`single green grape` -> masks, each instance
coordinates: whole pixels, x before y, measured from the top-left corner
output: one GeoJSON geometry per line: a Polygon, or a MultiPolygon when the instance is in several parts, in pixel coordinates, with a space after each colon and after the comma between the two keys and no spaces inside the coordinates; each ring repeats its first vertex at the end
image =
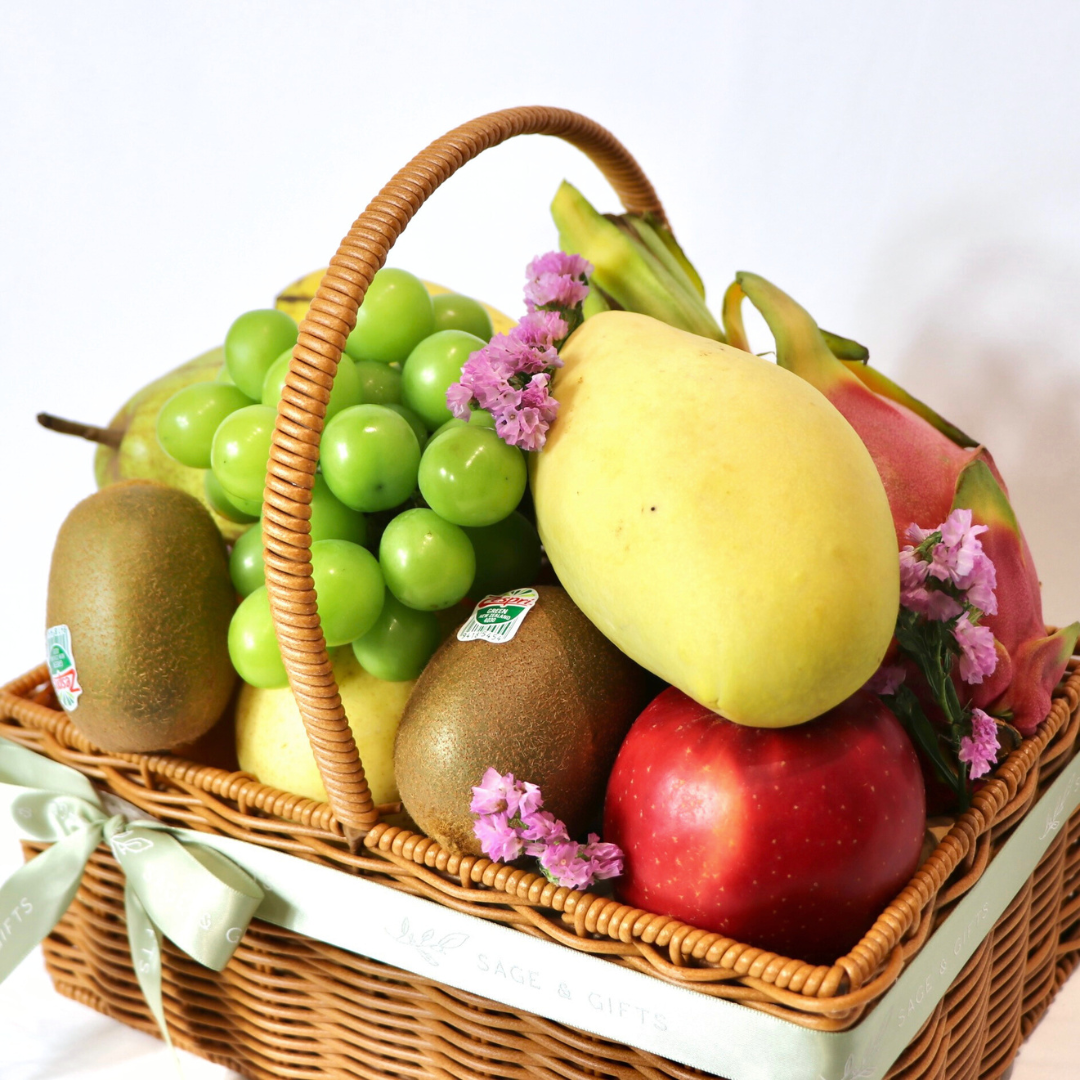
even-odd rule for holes
{"type": "Polygon", "coordinates": [[[383,575],[379,563],[367,549],[344,540],[324,540],[311,544],[312,574],[323,635],[328,646],[344,645],[365,634],[375,623],[382,609],[385,593],[383,575]]]}
{"type": "Polygon", "coordinates": [[[434,295],[433,300],[435,323],[434,332],[451,329],[466,331],[480,338],[487,343],[494,334],[492,319],[481,303],[472,298],[456,293],[434,295]]]}
{"type": "Polygon", "coordinates": [[[501,521],[481,528],[468,528],[464,530],[474,547],[477,567],[476,576],[468,594],[471,599],[478,600],[486,596],[505,592],[511,589],[526,587],[534,583],[541,567],[541,542],[535,526],[517,510],[501,521]]]}
{"type": "Polygon", "coordinates": [[[379,558],[388,590],[404,604],[421,611],[434,611],[454,605],[466,595],[475,576],[476,562],[471,543],[462,528],[441,518],[432,509],[418,508],[406,511],[396,516],[385,529],[380,542],[379,558]]]}
{"type": "Polygon", "coordinates": [[[449,386],[460,380],[462,367],[471,354],[483,348],[485,342],[475,335],[459,330],[445,330],[431,335],[420,342],[409,355],[403,367],[403,402],[418,414],[431,431],[453,417],[446,403],[446,393],[449,386]]]}
{"type": "Polygon", "coordinates": [[[349,508],[366,512],[391,509],[405,501],[415,489],[420,457],[419,442],[406,419],[389,408],[377,405],[359,405],[343,410],[326,425],[321,444],[321,468],[326,481],[334,495],[349,508]]]}
{"type": "Polygon", "coordinates": [[[159,411],[156,422],[156,433],[161,448],[174,459],[189,467],[205,469],[210,467],[213,437],[220,423],[230,414],[254,403],[239,388],[233,385],[207,380],[184,387],[165,402],[159,411]]]}
{"type": "Polygon", "coordinates": [[[228,632],[228,649],[233,666],[244,681],[257,688],[276,688],[288,685],[288,679],[280,652],[272,619],[266,585],[256,589],[242,601],[234,613],[228,632]]]}
{"type": "Polygon", "coordinates": [[[366,520],[363,514],[344,505],[331,491],[322,473],[316,475],[311,499],[310,534],[312,542],[334,539],[348,541],[360,545],[365,544],[367,531],[366,520]]]}
{"type": "MultiPolygon", "coordinates": [[[[363,400],[361,392],[361,383],[352,360],[344,355],[336,372],[327,407],[324,422],[345,408],[358,404],[363,400]]],[[[261,397],[262,404],[276,409],[282,394],[293,350],[289,348],[276,359],[268,370],[264,382],[261,397]]]]}
{"type": "Polygon", "coordinates": [[[439,645],[442,637],[439,619],[433,612],[418,611],[403,604],[387,590],[383,608],[377,621],[366,634],[352,642],[353,654],[364,669],[377,678],[388,681],[405,681],[417,678],[439,645]]]}
{"type": "Polygon", "coordinates": [[[244,407],[228,415],[217,428],[213,440],[211,454],[211,466],[215,475],[231,500],[243,509],[257,502],[261,507],[271,443],[276,417],[275,409],[258,404],[244,407]]]}
{"type": "Polygon", "coordinates": [[[262,398],[263,385],[267,371],[282,352],[295,346],[298,335],[298,326],[290,316],[276,309],[261,309],[248,312],[238,317],[229,328],[224,344],[225,362],[233,382],[254,402],[262,398]]]}
{"type": "Polygon", "coordinates": [[[470,411],[470,417],[468,421],[457,418],[453,418],[442,425],[433,432],[424,444],[424,448],[444,432],[453,428],[466,426],[494,428],[495,424],[494,417],[486,410],[475,409],[470,411]]]}
{"type": "Polygon", "coordinates": [[[428,444],[422,456],[418,473],[419,488],[426,502],[441,517],[457,525],[475,527],[492,525],[508,516],[520,502],[527,483],[527,467],[521,450],[504,442],[493,429],[463,424],[444,432],[428,444]]]}
{"type": "Polygon", "coordinates": [[[253,525],[234,542],[229,561],[230,576],[237,592],[243,597],[247,597],[257,589],[265,585],[265,571],[263,555],[263,542],[262,525],[261,521],[253,525]]]}
{"type": "Polygon", "coordinates": [[[255,499],[248,499],[236,496],[226,493],[226,494],[239,510],[251,518],[256,519],[260,518],[263,510],[263,500],[261,496],[255,499]]]}
{"type": "Polygon", "coordinates": [[[371,360],[356,360],[355,365],[361,389],[360,402],[383,405],[400,404],[402,395],[402,376],[398,367],[371,360]]]}
{"type": "Polygon", "coordinates": [[[212,471],[208,469],[204,474],[204,491],[207,503],[220,515],[230,521],[237,523],[246,523],[258,520],[261,505],[254,514],[249,513],[242,509],[229,497],[212,471]]]}
{"type": "Polygon", "coordinates": [[[425,445],[429,437],[428,430],[418,415],[406,406],[399,404],[393,403],[386,406],[405,418],[412,428],[421,448],[425,445]]]}
{"type": "Polygon", "coordinates": [[[375,274],[358,312],[356,325],[346,341],[346,351],[354,360],[372,360],[384,363],[403,361],[421,340],[431,334],[434,328],[434,311],[431,298],[421,280],[404,270],[393,268],[384,268],[375,274]]]}

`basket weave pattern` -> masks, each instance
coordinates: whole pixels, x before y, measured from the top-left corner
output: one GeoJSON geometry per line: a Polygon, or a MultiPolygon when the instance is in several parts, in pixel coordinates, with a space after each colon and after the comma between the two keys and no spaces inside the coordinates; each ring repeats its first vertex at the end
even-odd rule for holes
{"type": "MultiPolygon", "coordinates": [[[[1000,844],[1076,751],[1080,723],[1080,662],[1074,660],[1047,722],[1007,760],[859,947],[831,967],[813,967],[584,893],[555,888],[543,878],[481,859],[453,857],[427,838],[382,824],[366,835],[364,852],[355,854],[326,806],[266,787],[246,776],[164,755],[106,754],[91,747],[56,705],[44,666],[0,690],[0,735],[70,766],[151,815],[178,827],[224,834],[321,862],[640,970],[816,1028],[835,1031],[852,1025],[895,981],[907,960],[980,877],[1000,844]],[[850,982],[864,955],[895,939],[882,964],[859,985],[850,982]],[[792,974],[802,973],[802,994],[791,989],[792,974]]],[[[702,1073],[353,954],[255,920],[225,972],[216,976],[165,942],[164,990],[167,1018],[177,1044],[259,1080],[404,1076],[474,1078],[696,1077],[702,1073]]],[[[889,1076],[949,1080],[1000,1076],[1076,964],[1080,941],[1080,812],[1059,835],[889,1076]]],[[[94,854],[76,900],[44,947],[48,967],[59,991],[137,1028],[157,1031],[133,973],[123,917],[123,876],[106,846],[94,854]]]]}
{"type": "MultiPolygon", "coordinates": [[[[1080,722],[1080,665],[1074,658],[1045,723],[1000,766],[912,880],[850,954],[825,967],[782,956],[598,896],[555,886],[541,876],[476,857],[453,855],[428,838],[379,819],[337,691],[318,619],[309,559],[309,504],[325,408],[342,349],[365,291],[399,233],[434,189],[474,155],[518,133],[559,135],[585,151],[604,172],[628,209],[664,214],[654,191],[632,158],[608,132],[573,112],[536,108],[493,113],[445,135],[396,175],[358,219],[333,260],[301,329],[278,413],[263,509],[267,582],[285,664],[329,798],[325,805],[263,785],[249,776],[162,754],[105,754],[86,741],[55,703],[44,665],[0,690],[0,735],[79,770],[105,788],[169,825],[226,835],[309,859],[634,969],[827,1032],[850,1028],[894,984],[905,964],[980,877],[997,849],[1075,752],[1080,722]]],[[[256,921],[223,974],[213,974],[165,943],[163,954],[165,1010],[176,1043],[253,1078],[317,1080],[332,1077],[650,1078],[702,1076],[696,1071],[256,921]]],[[[888,1076],[956,1080],[1000,1076],[1074,965],[1080,944],[1080,813],[1055,838],[1055,842],[888,1076]]],[[[58,990],[135,1027],[157,1031],[133,974],[124,924],[123,875],[104,846],[93,856],[77,898],[44,947],[58,990]]]]}

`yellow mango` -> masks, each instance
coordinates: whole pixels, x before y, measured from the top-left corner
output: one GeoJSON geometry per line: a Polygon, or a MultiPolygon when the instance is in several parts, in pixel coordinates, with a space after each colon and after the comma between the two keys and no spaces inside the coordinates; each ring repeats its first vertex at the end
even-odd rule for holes
{"type": "Polygon", "coordinates": [[[709,708],[740,724],[765,727],[789,726],[810,720],[846,699],[875,672],[891,640],[898,608],[899,575],[891,513],[877,470],[858,436],[832,404],[809,384],[767,360],[637,314],[615,311],[596,315],[581,326],[565,345],[552,388],[561,406],[544,449],[533,457],[531,479],[541,539],[562,585],[590,620],[628,656],[709,708]]]}

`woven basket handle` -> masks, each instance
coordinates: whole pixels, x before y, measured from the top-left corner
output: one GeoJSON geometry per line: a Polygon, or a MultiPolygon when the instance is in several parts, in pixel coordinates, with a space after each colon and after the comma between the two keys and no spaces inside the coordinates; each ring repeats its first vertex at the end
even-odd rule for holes
{"type": "Polygon", "coordinates": [[[284,663],[334,815],[352,841],[369,831],[378,821],[358,752],[345,716],[318,617],[310,561],[310,503],[327,401],[346,340],[373,275],[383,266],[390,248],[424,201],[461,166],[486,149],[520,133],[557,136],[580,148],[601,169],[628,211],[664,214],[654,189],[630,154],[607,130],[579,114],[558,108],[526,107],[490,113],[453,130],[431,144],[392,178],[356,221],[338,249],[301,325],[277,415],[264,496],[263,521],[267,588],[284,663]]]}

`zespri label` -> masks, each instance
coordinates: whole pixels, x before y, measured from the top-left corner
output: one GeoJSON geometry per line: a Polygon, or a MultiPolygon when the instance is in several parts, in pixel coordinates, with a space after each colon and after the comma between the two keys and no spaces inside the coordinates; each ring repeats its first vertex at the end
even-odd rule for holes
{"type": "Polygon", "coordinates": [[[522,588],[484,597],[475,607],[470,617],[457,633],[458,640],[463,641],[482,639],[496,644],[508,641],[514,637],[525,617],[539,599],[538,591],[531,588],[522,588]]]}
{"type": "Polygon", "coordinates": [[[48,667],[51,681],[58,700],[63,709],[68,712],[74,711],[78,706],[78,698],[83,691],[78,682],[69,627],[65,623],[47,629],[46,640],[46,651],[48,667]]]}

